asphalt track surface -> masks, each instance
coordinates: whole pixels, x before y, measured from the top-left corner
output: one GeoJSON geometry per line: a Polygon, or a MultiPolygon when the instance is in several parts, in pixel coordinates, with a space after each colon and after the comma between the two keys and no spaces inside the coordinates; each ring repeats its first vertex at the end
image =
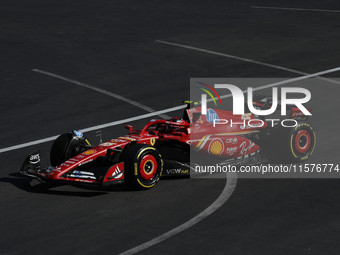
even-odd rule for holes
{"type": "MultiPolygon", "coordinates": [[[[111,92],[156,110],[162,110],[176,106],[189,97],[189,78],[194,77],[227,77],[248,78],[273,77],[290,78],[331,69],[340,66],[340,13],[340,5],[335,1],[234,1],[209,3],[202,1],[102,1],[17,1],[0,2],[0,113],[0,149],[58,135],[73,129],[83,129],[148,113],[145,109],[67,81],[32,71],[36,69],[43,70],[111,92]],[[158,40],[213,51],[207,52],[166,44],[158,40]],[[255,6],[287,8],[287,9],[259,8],[255,6]],[[223,56],[211,52],[227,54],[223,56]]],[[[0,233],[0,255],[9,254],[120,254],[145,243],[189,221],[206,209],[220,196],[226,185],[226,179],[188,179],[162,180],[153,189],[146,191],[133,191],[123,186],[108,190],[104,190],[63,186],[48,189],[17,174],[22,162],[27,154],[37,149],[42,149],[43,164],[47,164],[51,142],[44,143],[0,153],[0,233]]],[[[339,254],[340,222],[339,179],[238,179],[236,187],[227,201],[209,216],[175,235],[143,250],[138,254],[339,254]]],[[[312,93],[313,117],[310,122],[318,134],[317,148],[309,163],[339,163],[339,84],[325,81],[308,87],[312,93]]],[[[126,133],[121,124],[102,129],[103,141],[126,133]]],[[[98,139],[94,130],[85,134],[95,143],[98,139]]],[[[135,127],[142,127],[147,118],[130,123],[135,127]]],[[[338,72],[326,75],[330,80],[339,77],[338,72]]],[[[166,114],[172,116],[181,116],[181,110],[166,114]]]]}

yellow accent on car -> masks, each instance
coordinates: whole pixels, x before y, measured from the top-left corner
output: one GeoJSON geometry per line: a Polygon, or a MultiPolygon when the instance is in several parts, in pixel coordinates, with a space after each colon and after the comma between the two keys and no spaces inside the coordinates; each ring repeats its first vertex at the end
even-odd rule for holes
{"type": "Polygon", "coordinates": [[[134,171],[135,169],[134,174],[137,175],[138,175],[138,164],[136,163],[134,163],[134,171]]]}
{"type": "Polygon", "coordinates": [[[210,152],[214,155],[220,155],[220,153],[221,153],[223,149],[223,145],[221,141],[217,139],[214,141],[213,141],[209,149],[210,152]]]}
{"type": "Polygon", "coordinates": [[[297,158],[298,158],[295,154],[293,148],[293,135],[292,133],[290,143],[291,151],[294,157],[297,158]]]}
{"type": "Polygon", "coordinates": [[[154,182],[153,184],[148,186],[141,183],[139,179],[137,179],[137,181],[142,187],[146,188],[150,188],[154,186],[155,184],[154,182]]]}
{"type": "Polygon", "coordinates": [[[200,146],[203,142],[207,136],[207,135],[203,137],[197,145],[196,148],[199,148],[200,146]]]}
{"type": "Polygon", "coordinates": [[[312,150],[310,154],[311,155],[314,151],[316,144],[316,135],[314,131],[313,130],[314,140],[314,145],[312,150]]]}
{"type": "Polygon", "coordinates": [[[208,136],[216,135],[214,136],[222,135],[234,135],[245,134],[258,132],[257,130],[253,131],[255,130],[252,130],[248,131],[244,131],[232,132],[226,133],[210,134],[205,136],[201,138],[200,142],[196,145],[196,149],[197,147],[198,149],[205,140],[207,136],[208,136]]]}
{"type": "Polygon", "coordinates": [[[151,147],[147,147],[145,148],[137,155],[137,159],[139,159],[140,156],[145,150],[150,149],[155,150],[155,148],[151,147]]]}

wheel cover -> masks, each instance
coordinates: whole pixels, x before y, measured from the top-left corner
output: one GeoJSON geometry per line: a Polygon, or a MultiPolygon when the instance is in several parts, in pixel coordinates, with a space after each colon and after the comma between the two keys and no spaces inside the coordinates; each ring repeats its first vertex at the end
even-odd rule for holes
{"type": "Polygon", "coordinates": [[[305,130],[300,130],[297,134],[294,141],[295,143],[295,148],[297,152],[302,154],[307,153],[311,145],[311,138],[309,132],[305,130]]]}
{"type": "Polygon", "coordinates": [[[156,158],[152,155],[148,154],[149,155],[145,155],[141,160],[139,166],[139,172],[141,176],[144,180],[151,180],[157,173],[157,162],[156,158]]]}

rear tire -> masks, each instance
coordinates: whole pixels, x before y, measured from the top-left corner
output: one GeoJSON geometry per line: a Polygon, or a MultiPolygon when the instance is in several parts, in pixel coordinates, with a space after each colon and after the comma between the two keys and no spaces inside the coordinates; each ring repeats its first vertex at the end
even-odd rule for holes
{"type": "Polygon", "coordinates": [[[133,144],[122,151],[121,159],[124,163],[125,183],[129,186],[136,189],[148,189],[153,187],[157,183],[160,178],[162,174],[163,168],[163,162],[162,157],[159,151],[154,147],[149,145],[141,144],[133,144]]]}
{"type": "Polygon", "coordinates": [[[284,162],[279,163],[297,163],[302,162],[306,160],[311,156],[314,151],[316,144],[316,135],[314,130],[311,125],[305,122],[300,122],[297,126],[292,128],[286,127],[279,125],[275,127],[272,135],[271,146],[276,158],[284,162]]]}
{"type": "Polygon", "coordinates": [[[87,150],[86,147],[91,145],[89,141],[80,133],[77,135],[81,134],[81,136],[77,136],[74,131],[72,132],[63,134],[58,137],[54,142],[51,148],[50,155],[50,161],[52,166],[57,166],[61,164],[67,160],[87,150]]]}

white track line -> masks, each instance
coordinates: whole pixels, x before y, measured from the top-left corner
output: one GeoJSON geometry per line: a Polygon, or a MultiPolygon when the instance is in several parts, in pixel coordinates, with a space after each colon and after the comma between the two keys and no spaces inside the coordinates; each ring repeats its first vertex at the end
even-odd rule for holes
{"type": "Polygon", "coordinates": [[[307,73],[305,73],[288,68],[275,65],[262,62],[249,59],[232,55],[214,51],[209,50],[191,46],[187,45],[170,42],[165,41],[161,40],[156,40],[155,42],[179,47],[197,51],[211,54],[220,56],[234,59],[242,61],[260,65],[269,67],[282,70],[289,72],[296,73],[301,75],[305,75],[307,73]]]}
{"type": "MultiPolygon", "coordinates": [[[[189,228],[207,217],[213,213],[225,203],[229,198],[233,192],[236,186],[237,182],[237,175],[232,173],[228,173],[227,176],[227,180],[224,189],[216,201],[203,211],[193,218],[179,226],[149,241],[122,253],[120,255],[134,254],[147,248],[163,241],[189,228]]],[[[109,123],[85,129],[81,130],[83,132],[87,132],[98,129],[116,125],[136,120],[153,116],[167,112],[169,112],[185,108],[185,105],[175,107],[171,108],[160,111],[147,114],[109,123]]],[[[0,153],[7,151],[25,147],[36,144],[56,139],[54,137],[50,137],[33,142],[1,149],[0,148],[0,153]]],[[[314,76],[319,75],[340,70],[340,68],[336,68],[313,74],[307,75],[306,79],[314,76]]],[[[280,81],[282,82],[270,84],[256,88],[258,90],[275,86],[279,84],[284,84],[285,81],[280,81]]],[[[290,78],[290,82],[294,81],[304,79],[304,77],[299,77],[291,79],[290,78]]],[[[225,97],[229,95],[223,96],[225,97]]]]}
{"type": "Polygon", "coordinates": [[[43,143],[55,140],[59,135],[58,136],[54,136],[42,139],[36,140],[34,141],[21,144],[12,146],[5,148],[0,149],[0,153],[2,153],[19,149],[27,147],[32,146],[43,143]]]}
{"type": "MultiPolygon", "coordinates": [[[[261,86],[251,89],[254,91],[260,90],[276,86],[280,86],[281,85],[298,81],[310,78],[318,77],[318,76],[326,74],[335,72],[340,71],[340,67],[336,67],[338,68],[335,68],[307,75],[289,79],[273,83],[266,85],[261,86]]],[[[233,95],[230,94],[226,95],[220,96],[220,98],[226,98],[231,96],[233,95]]],[[[247,90],[243,90],[242,92],[247,94],[247,90]]],[[[211,100],[212,102],[212,99],[207,100],[207,101],[211,100]]],[[[217,99],[216,97],[215,99],[217,99]]]]}
{"type": "Polygon", "coordinates": [[[299,11],[304,11],[321,12],[325,12],[336,13],[340,13],[340,11],[338,10],[332,10],[316,9],[312,9],[296,8],[291,8],[275,7],[258,6],[251,6],[251,8],[264,9],[282,10],[286,10],[299,11]]]}
{"type": "MultiPolygon", "coordinates": [[[[308,73],[303,72],[296,70],[280,66],[254,60],[236,56],[219,52],[209,50],[191,46],[187,45],[170,42],[160,40],[156,40],[155,42],[183,48],[192,50],[206,53],[224,57],[246,62],[254,64],[260,65],[277,69],[301,75],[308,75],[308,73]]],[[[340,82],[330,79],[322,77],[316,77],[319,79],[332,83],[340,85],[340,82]]]]}
{"type": "MultiPolygon", "coordinates": [[[[122,253],[120,255],[134,254],[147,248],[163,241],[189,228],[207,217],[213,213],[225,203],[229,198],[233,192],[236,186],[237,182],[237,175],[233,173],[227,173],[227,181],[223,191],[213,204],[210,205],[210,206],[193,218],[179,226],[149,241],[122,253]]],[[[181,109],[186,107],[182,105],[161,111],[150,113],[153,115],[146,114],[138,117],[134,117],[127,119],[113,122],[89,128],[82,130],[82,132],[86,132],[97,129],[110,126],[121,124],[126,122],[149,117],[156,115],[161,112],[163,113],[181,109]]],[[[271,67],[296,73],[297,71],[290,69],[264,63],[236,57],[235,56],[227,55],[230,57],[241,60],[271,67]]],[[[340,68],[336,68],[328,70],[321,72],[315,74],[319,75],[340,70],[340,68]]],[[[264,86],[258,87],[257,90],[258,90],[270,87],[270,84],[264,86]]],[[[200,49],[191,47],[191,49],[212,53],[212,52],[200,49]]],[[[39,141],[44,141],[48,139],[54,140],[54,136],[53,138],[40,139],[39,141]]],[[[213,54],[220,55],[221,53],[213,52],[213,54]]],[[[162,41],[156,41],[159,42],[170,44],[169,43],[162,41]]],[[[303,77],[298,77],[294,79],[303,79],[303,77]]],[[[271,86],[277,86],[278,82],[271,86]]],[[[4,149],[0,149],[0,153],[3,152],[4,149]]],[[[313,74],[306,76],[312,77],[313,74]]],[[[31,144],[35,142],[33,142],[26,144],[31,144]]],[[[283,84],[284,80],[280,83],[283,84]]],[[[298,72],[300,74],[302,72],[298,72]]]]}
{"type": "MultiPolygon", "coordinates": [[[[104,94],[115,98],[128,103],[149,112],[155,112],[156,110],[137,102],[124,97],[119,95],[90,85],[85,83],[68,78],[57,74],[38,69],[32,69],[32,71],[47,75],[56,78],[84,87],[93,90],[104,94]]],[[[166,119],[170,118],[171,117],[166,115],[162,115],[159,117],[166,119]]]]}
{"type": "MultiPolygon", "coordinates": [[[[88,132],[109,127],[130,122],[147,118],[166,113],[186,108],[186,104],[178,106],[166,109],[129,118],[108,123],[87,128],[79,130],[82,132],[88,132]]],[[[340,71],[340,67],[335,68],[311,74],[282,81],[262,86],[254,88],[253,87],[253,91],[255,91],[281,85],[300,80],[310,78],[329,73],[340,71]]],[[[34,141],[13,146],[5,148],[0,149],[0,153],[6,152],[27,147],[30,146],[39,144],[50,141],[55,140],[57,136],[46,138],[34,141]]],[[[231,94],[221,96],[221,98],[226,98],[231,96],[231,94]]],[[[246,93],[248,91],[242,91],[246,93]]]]}
{"type": "MultiPolygon", "coordinates": [[[[185,105],[181,105],[179,106],[170,108],[163,110],[157,111],[150,113],[133,117],[104,124],[91,127],[79,130],[82,132],[88,132],[117,125],[125,123],[143,119],[170,112],[178,110],[183,109],[187,106],[185,105]]],[[[24,148],[30,146],[39,144],[55,140],[58,136],[53,136],[51,137],[42,139],[17,145],[5,148],[0,149],[0,153],[6,152],[18,149],[24,148]]]]}
{"type": "MultiPolygon", "coordinates": [[[[227,176],[227,181],[224,189],[216,201],[198,215],[188,221],[177,227],[151,240],[133,248],[124,252],[118,255],[129,255],[134,254],[148,248],[161,242],[189,228],[202,220],[210,215],[223,205],[226,202],[233,192],[236,186],[237,180],[237,174],[233,175],[232,176],[230,172],[227,176]]],[[[297,81],[333,72],[340,71],[340,67],[328,70],[290,79],[258,87],[252,90],[259,90],[288,83],[297,81]]],[[[222,98],[231,97],[231,93],[220,97],[222,98]]],[[[242,92],[247,92],[246,90],[242,92]]]]}
{"type": "Polygon", "coordinates": [[[210,206],[193,218],[179,226],[153,239],[147,242],[135,247],[118,255],[129,255],[134,254],[148,248],[161,242],[187,229],[201,221],[213,213],[225,203],[229,198],[233,192],[236,186],[237,182],[237,177],[236,173],[227,173],[227,181],[223,191],[220,195],[210,206]]]}

